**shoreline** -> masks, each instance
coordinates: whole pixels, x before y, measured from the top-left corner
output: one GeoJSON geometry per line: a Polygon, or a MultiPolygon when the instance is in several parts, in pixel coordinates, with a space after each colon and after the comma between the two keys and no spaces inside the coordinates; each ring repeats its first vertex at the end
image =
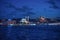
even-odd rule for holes
{"type": "Polygon", "coordinates": [[[34,24],[36,23],[28,24],[4,24],[0,23],[0,25],[3,25],[1,26],[6,25],[16,26],[25,25],[30,25],[32,26],[35,25],[33,26],[38,25],[60,25],[60,23],[46,23],[34,24]]]}

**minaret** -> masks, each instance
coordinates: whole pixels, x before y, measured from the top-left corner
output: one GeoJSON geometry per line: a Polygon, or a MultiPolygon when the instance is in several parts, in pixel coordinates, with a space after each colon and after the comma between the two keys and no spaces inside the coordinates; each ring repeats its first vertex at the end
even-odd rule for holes
{"type": "Polygon", "coordinates": [[[29,20],[29,16],[27,16],[25,17],[28,22],[29,20]]]}

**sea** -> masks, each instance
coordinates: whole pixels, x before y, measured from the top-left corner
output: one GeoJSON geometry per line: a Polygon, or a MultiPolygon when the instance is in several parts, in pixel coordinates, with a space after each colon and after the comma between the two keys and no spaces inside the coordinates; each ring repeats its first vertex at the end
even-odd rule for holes
{"type": "Polygon", "coordinates": [[[15,26],[7,25],[9,26],[0,26],[0,40],[60,40],[60,25],[27,25],[15,26]]]}

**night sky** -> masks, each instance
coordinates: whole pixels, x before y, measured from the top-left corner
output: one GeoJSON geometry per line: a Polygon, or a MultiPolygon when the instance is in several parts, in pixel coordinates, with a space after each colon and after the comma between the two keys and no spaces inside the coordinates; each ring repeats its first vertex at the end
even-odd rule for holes
{"type": "Polygon", "coordinates": [[[32,18],[36,18],[42,16],[50,18],[60,17],[60,0],[0,0],[0,18],[21,18],[25,16],[30,16],[32,18]]]}

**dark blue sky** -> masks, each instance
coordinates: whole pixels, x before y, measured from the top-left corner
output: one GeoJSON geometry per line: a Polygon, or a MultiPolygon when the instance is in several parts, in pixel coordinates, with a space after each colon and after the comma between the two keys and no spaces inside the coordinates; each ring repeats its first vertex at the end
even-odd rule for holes
{"type": "Polygon", "coordinates": [[[60,17],[60,0],[0,0],[0,18],[11,18],[15,17],[16,18],[20,18],[25,16],[29,16],[33,18],[35,18],[41,16],[52,18],[56,17],[60,17]]]}

